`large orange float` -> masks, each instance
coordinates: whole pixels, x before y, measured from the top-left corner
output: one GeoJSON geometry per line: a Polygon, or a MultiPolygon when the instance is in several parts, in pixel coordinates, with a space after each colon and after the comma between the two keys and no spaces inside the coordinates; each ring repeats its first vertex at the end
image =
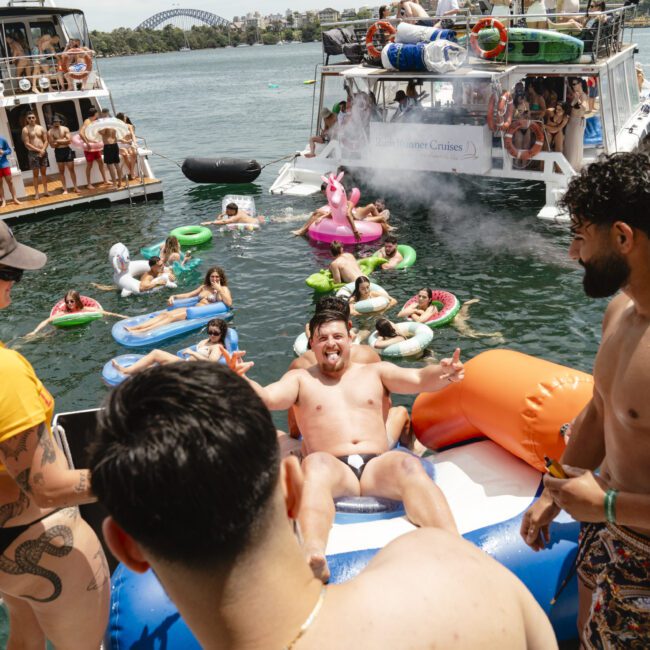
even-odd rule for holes
{"type": "Polygon", "coordinates": [[[435,393],[423,393],[416,398],[412,411],[412,424],[415,435],[426,447],[435,450],[481,436],[489,438],[514,455],[540,471],[545,471],[544,455],[559,459],[566,445],[560,431],[562,425],[572,420],[590,400],[593,392],[593,378],[586,373],[510,350],[494,350],[479,354],[465,364],[465,379],[435,393]]]}

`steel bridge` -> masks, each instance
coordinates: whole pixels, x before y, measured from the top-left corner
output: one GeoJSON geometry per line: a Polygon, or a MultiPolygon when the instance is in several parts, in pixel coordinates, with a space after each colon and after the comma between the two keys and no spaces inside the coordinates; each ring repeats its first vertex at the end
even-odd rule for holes
{"type": "Polygon", "coordinates": [[[160,12],[148,18],[138,25],[135,29],[155,29],[166,23],[171,23],[180,28],[186,31],[194,24],[206,24],[212,26],[227,27],[231,22],[211,12],[195,9],[175,8],[160,12]]]}

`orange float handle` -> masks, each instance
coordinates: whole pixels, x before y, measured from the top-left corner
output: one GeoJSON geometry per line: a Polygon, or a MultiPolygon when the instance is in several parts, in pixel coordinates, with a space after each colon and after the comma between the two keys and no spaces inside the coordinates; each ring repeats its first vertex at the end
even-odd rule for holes
{"type": "Polygon", "coordinates": [[[494,58],[503,52],[507,44],[507,31],[504,25],[499,21],[492,17],[487,17],[478,21],[476,25],[474,26],[470,35],[470,43],[472,48],[479,57],[487,59],[494,58]],[[483,50],[478,43],[478,34],[482,29],[495,27],[499,32],[500,42],[491,50],[483,50]]]}

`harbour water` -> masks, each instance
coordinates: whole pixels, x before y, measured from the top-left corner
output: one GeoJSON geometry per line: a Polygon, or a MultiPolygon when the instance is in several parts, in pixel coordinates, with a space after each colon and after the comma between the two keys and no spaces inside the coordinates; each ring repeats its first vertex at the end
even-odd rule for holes
{"type": "MultiPolygon", "coordinates": [[[[195,224],[216,214],[226,193],[254,194],[259,210],[273,221],[255,233],[216,234],[211,245],[195,254],[203,259],[202,270],[215,263],[226,268],[237,311],[233,323],[239,332],[241,345],[256,364],[251,376],[264,383],[280,376],[292,359],[292,343],[311,313],[314,298],[303,279],[328,263],[328,253],[290,235],[302,218],[323,201],[320,197],[297,199],[271,196],[267,192],[279,165],[268,166],[255,184],[244,186],[198,186],[186,180],[175,164],[156,156],[152,165],[165,184],[165,200],[143,204],[93,208],[14,227],[20,239],[47,252],[49,260],[44,270],[27,274],[13,292],[14,305],[0,314],[0,339],[25,354],[56,398],[58,411],[96,407],[108,392],[100,379],[101,366],[110,358],[125,351],[111,338],[109,318],[79,329],[51,331],[30,341],[20,338],[48,315],[51,306],[70,287],[97,298],[108,311],[131,315],[162,308],[168,291],[122,299],[117,291],[99,292],[90,283],[110,284],[112,275],[107,255],[111,245],[122,240],[136,257],[139,248],[162,239],[175,226],[195,224]]],[[[461,184],[442,176],[383,191],[401,240],[417,248],[418,263],[407,271],[373,276],[402,304],[422,286],[450,289],[463,301],[477,297],[481,301],[471,307],[469,324],[477,331],[502,332],[502,337],[468,338],[450,326],[436,331],[433,343],[434,354],[439,357],[460,346],[465,359],[493,347],[504,346],[589,371],[598,343],[603,302],[586,299],[581,288],[581,270],[567,258],[568,228],[539,222],[534,216],[543,200],[543,188],[470,182],[461,184]]],[[[101,70],[113,92],[116,110],[126,112],[153,151],[180,162],[187,156],[255,157],[263,163],[294,151],[309,135],[313,87],[302,82],[314,78],[321,47],[315,43],[283,47],[235,48],[102,60],[101,70]]],[[[174,340],[161,347],[174,351],[200,338],[200,333],[174,340]]],[[[182,279],[181,292],[199,285],[201,274],[182,279]]],[[[642,52],[650,50],[650,32],[637,31],[642,52]]],[[[362,202],[378,194],[362,185],[362,202]]]]}

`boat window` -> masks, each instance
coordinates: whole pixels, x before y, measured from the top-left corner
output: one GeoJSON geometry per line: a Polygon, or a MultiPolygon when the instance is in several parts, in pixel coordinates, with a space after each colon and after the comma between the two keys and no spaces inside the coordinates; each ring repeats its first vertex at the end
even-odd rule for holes
{"type": "Polygon", "coordinates": [[[615,148],[615,137],[614,120],[613,115],[615,111],[612,102],[613,101],[610,84],[610,77],[608,72],[600,75],[599,82],[599,87],[601,120],[604,122],[603,129],[607,150],[610,154],[615,148]]]}
{"type": "Polygon", "coordinates": [[[45,35],[53,36],[57,36],[55,25],[50,19],[46,21],[30,21],[31,41],[34,47],[40,38],[45,35]]]}
{"type": "Polygon", "coordinates": [[[67,41],[74,39],[79,39],[84,46],[89,46],[89,44],[85,20],[82,14],[73,13],[63,16],[61,19],[67,41]]]}
{"type": "Polygon", "coordinates": [[[616,112],[615,110],[615,121],[616,129],[619,130],[627,120],[631,113],[627,90],[624,68],[624,65],[619,65],[613,69],[611,79],[613,80],[616,112]]]}
{"type": "Polygon", "coordinates": [[[24,171],[29,169],[28,156],[26,148],[22,141],[22,128],[27,125],[26,114],[31,111],[36,110],[34,105],[30,104],[21,104],[20,106],[10,107],[7,108],[8,114],[8,120],[15,153],[19,168],[24,171]]]}
{"type": "Polygon", "coordinates": [[[2,33],[3,49],[7,57],[15,57],[20,51],[21,48],[24,55],[30,55],[26,29],[23,23],[13,22],[2,23],[2,33]],[[7,38],[11,39],[17,43],[14,47],[6,47],[7,38]]]}
{"type": "Polygon", "coordinates": [[[625,62],[625,75],[628,88],[628,92],[631,103],[632,111],[639,105],[639,91],[635,66],[632,58],[628,58],[625,62]]]}
{"type": "Polygon", "coordinates": [[[51,128],[52,124],[52,120],[55,114],[63,118],[63,125],[69,128],[71,132],[79,131],[79,124],[75,102],[73,101],[62,101],[58,102],[43,103],[42,107],[43,113],[47,129],[51,128]]]}

